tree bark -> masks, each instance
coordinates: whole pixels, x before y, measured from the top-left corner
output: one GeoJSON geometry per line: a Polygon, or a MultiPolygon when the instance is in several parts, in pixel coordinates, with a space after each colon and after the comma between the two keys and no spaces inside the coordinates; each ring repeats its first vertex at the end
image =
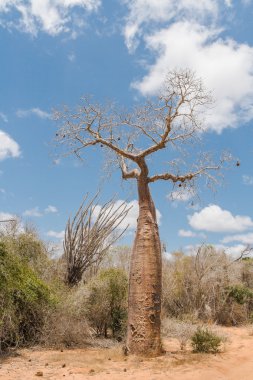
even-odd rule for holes
{"type": "Polygon", "coordinates": [[[161,354],[161,347],[160,328],[161,322],[160,318],[161,310],[161,292],[162,288],[161,281],[162,268],[161,255],[161,247],[155,209],[153,201],[149,189],[147,173],[145,175],[141,174],[137,180],[138,184],[139,206],[139,215],[135,240],[131,260],[129,286],[128,313],[128,321],[126,351],[132,354],[142,354],[146,356],[156,356],[161,354]]]}

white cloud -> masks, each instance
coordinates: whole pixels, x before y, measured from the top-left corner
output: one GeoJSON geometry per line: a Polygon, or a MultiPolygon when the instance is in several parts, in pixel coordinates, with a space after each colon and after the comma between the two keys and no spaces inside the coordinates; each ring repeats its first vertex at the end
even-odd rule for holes
{"type": "Polygon", "coordinates": [[[169,195],[168,193],[167,198],[170,200],[185,202],[186,202],[193,198],[196,195],[194,190],[192,189],[184,189],[182,190],[176,190],[172,191],[169,195]]]}
{"type": "Polygon", "coordinates": [[[53,259],[57,259],[61,257],[63,253],[63,246],[62,241],[58,242],[54,241],[51,241],[47,242],[47,249],[51,258],[53,259]]]}
{"type": "Polygon", "coordinates": [[[180,229],[178,233],[178,236],[183,237],[196,237],[197,235],[196,233],[190,230],[188,230],[180,229]]]}
{"type": "Polygon", "coordinates": [[[246,44],[239,44],[231,39],[222,39],[218,30],[185,21],[172,24],[167,28],[160,30],[145,38],[146,45],[156,56],[155,63],[148,68],[148,74],[141,80],[133,83],[133,87],[137,89],[144,95],[151,95],[158,92],[168,70],[180,68],[189,68],[195,71],[203,80],[207,88],[213,91],[213,94],[216,101],[215,107],[206,113],[206,127],[219,133],[225,128],[230,127],[237,127],[239,124],[247,122],[253,118],[253,47],[246,44]]]}
{"type": "Polygon", "coordinates": [[[253,178],[252,176],[244,175],[242,176],[243,180],[243,183],[246,185],[253,185],[253,178]]]}
{"type": "Polygon", "coordinates": [[[180,229],[178,232],[178,236],[188,238],[193,238],[197,237],[200,238],[205,239],[207,238],[205,234],[201,233],[197,233],[190,230],[188,230],[180,229]]]}
{"type": "Polygon", "coordinates": [[[0,131],[0,161],[10,157],[16,158],[20,156],[21,154],[20,148],[16,141],[13,140],[8,134],[1,130],[0,131]]]}
{"type": "Polygon", "coordinates": [[[52,237],[58,239],[64,239],[65,231],[56,232],[56,231],[51,230],[47,232],[47,236],[52,237]]]}
{"type": "Polygon", "coordinates": [[[224,250],[226,253],[235,257],[239,257],[241,254],[246,248],[246,246],[242,244],[235,245],[233,246],[221,245],[217,244],[219,245],[214,245],[215,248],[220,250],[224,250]]]}
{"type": "MultiPolygon", "coordinates": [[[[212,244],[213,247],[218,251],[225,251],[226,253],[227,254],[235,257],[235,258],[239,257],[244,250],[245,250],[246,246],[241,244],[236,245],[232,246],[225,245],[221,244],[212,244]]],[[[196,254],[197,251],[200,246],[201,245],[197,244],[195,245],[188,245],[184,247],[184,251],[187,255],[196,254]]]]}
{"type": "MultiPolygon", "coordinates": [[[[24,211],[23,215],[25,216],[34,217],[41,217],[43,216],[43,212],[40,211],[38,206],[34,207],[34,208],[24,211]]],[[[44,214],[57,213],[58,211],[58,210],[55,206],[49,205],[44,209],[44,214]]]]}
{"type": "Polygon", "coordinates": [[[11,29],[16,28],[22,31],[36,36],[40,30],[52,36],[58,35],[61,33],[76,32],[76,29],[80,28],[80,16],[82,19],[85,15],[85,13],[96,12],[101,4],[101,0],[18,0],[0,0],[0,24],[4,27],[11,29]],[[82,9],[83,13],[79,16],[82,9]]]}
{"type": "Polygon", "coordinates": [[[197,230],[201,230],[213,232],[240,232],[248,229],[253,227],[253,222],[249,216],[242,216],[238,215],[234,216],[229,211],[221,209],[218,205],[211,205],[206,207],[199,212],[195,212],[192,216],[188,216],[189,223],[191,227],[197,230]]]}
{"type": "Polygon", "coordinates": [[[16,217],[15,215],[10,213],[0,212],[0,221],[12,220],[16,220],[17,219],[17,215],[16,217]]]}
{"type": "Polygon", "coordinates": [[[41,110],[42,109],[35,107],[37,108],[32,108],[27,110],[19,109],[16,113],[19,118],[23,118],[28,117],[34,115],[40,118],[45,119],[51,118],[50,112],[49,114],[48,112],[41,110]]]}
{"type": "MultiPolygon", "coordinates": [[[[137,219],[139,215],[139,208],[138,201],[136,200],[132,200],[134,201],[126,202],[128,207],[131,207],[127,215],[118,228],[123,230],[124,229],[128,226],[128,230],[132,230],[136,229],[137,225],[137,219]]],[[[162,215],[158,209],[156,209],[156,212],[158,224],[160,224],[162,215]]],[[[100,204],[95,208],[94,213],[94,217],[97,217],[101,208],[100,204]]],[[[125,201],[121,200],[119,200],[115,202],[115,209],[116,209],[125,201]]]]}
{"type": "Polygon", "coordinates": [[[7,115],[2,112],[0,112],[0,119],[2,119],[6,124],[8,122],[8,118],[7,115]]]}
{"type": "Polygon", "coordinates": [[[214,0],[203,0],[199,1],[193,0],[126,0],[125,2],[127,5],[129,13],[126,19],[126,24],[123,31],[127,47],[132,52],[138,44],[138,40],[145,32],[145,27],[147,27],[151,30],[158,27],[174,19],[186,18],[197,19],[204,18],[208,15],[217,16],[218,10],[218,1],[214,0]]]}
{"type": "Polygon", "coordinates": [[[232,7],[232,0],[141,0],[125,0],[129,10],[124,29],[125,42],[130,51],[134,51],[139,42],[143,41],[145,46],[152,55],[152,63],[146,62],[142,63],[147,74],[139,80],[135,81],[132,86],[145,96],[157,94],[168,71],[181,68],[189,68],[196,72],[203,80],[207,89],[211,90],[216,100],[215,106],[206,116],[206,127],[219,133],[225,128],[236,127],[253,119],[253,47],[245,43],[238,43],[231,38],[223,38],[224,22],[220,27],[221,13],[224,17],[224,6],[228,9],[232,7]]]}
{"type": "Polygon", "coordinates": [[[0,212],[0,222],[1,220],[0,227],[0,233],[7,234],[5,233],[9,234],[12,230],[13,233],[14,231],[17,233],[23,233],[24,231],[24,227],[23,225],[17,216],[18,215],[11,214],[13,213],[0,212]]]}
{"type": "Polygon", "coordinates": [[[245,234],[239,234],[231,236],[227,236],[222,239],[222,243],[227,244],[227,243],[236,242],[240,242],[243,244],[249,245],[253,245],[253,233],[249,233],[245,234]]]}
{"type": "Polygon", "coordinates": [[[41,217],[43,214],[39,211],[39,207],[34,207],[34,208],[24,211],[23,215],[25,216],[32,217],[41,217]]]}
{"type": "Polygon", "coordinates": [[[48,206],[45,210],[44,209],[45,213],[57,213],[58,211],[58,210],[55,206],[49,205],[48,206]]]}

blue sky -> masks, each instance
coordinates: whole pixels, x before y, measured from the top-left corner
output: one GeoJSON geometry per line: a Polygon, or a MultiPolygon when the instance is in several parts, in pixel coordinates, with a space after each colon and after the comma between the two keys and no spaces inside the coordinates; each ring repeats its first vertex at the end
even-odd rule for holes
{"type": "Polygon", "coordinates": [[[17,215],[36,224],[43,239],[60,242],[67,218],[76,210],[86,191],[92,195],[102,186],[101,203],[117,193],[119,199],[126,199],[134,205],[129,216],[130,231],[123,242],[130,244],[133,238],[134,222],[137,212],[136,195],[134,184],[122,183],[119,171],[112,174],[110,180],[103,172],[101,155],[88,152],[83,164],[72,158],[59,157],[53,143],[56,125],[51,116],[52,110],[66,104],[73,106],[79,103],[80,97],[85,94],[93,94],[96,99],[102,102],[109,98],[128,108],[148,96],[156,95],[167,71],[176,68],[189,68],[196,71],[213,94],[216,100],[215,106],[206,121],[206,132],[203,137],[203,146],[209,151],[229,150],[241,163],[240,168],[234,167],[225,172],[223,185],[218,187],[215,194],[201,187],[199,191],[199,198],[191,198],[186,194],[172,202],[170,196],[172,189],[169,183],[155,183],[152,187],[152,194],[159,212],[161,238],[165,243],[168,251],[179,249],[187,250],[202,242],[211,243],[237,254],[247,244],[253,244],[253,170],[252,166],[253,150],[253,39],[252,28],[253,4],[252,0],[140,0],[0,0],[0,41],[1,45],[0,80],[0,218],[17,215]]]}

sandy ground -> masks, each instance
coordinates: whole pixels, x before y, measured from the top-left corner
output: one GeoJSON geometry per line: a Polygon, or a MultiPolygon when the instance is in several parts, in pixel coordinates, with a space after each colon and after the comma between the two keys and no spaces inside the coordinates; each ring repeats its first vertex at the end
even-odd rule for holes
{"type": "Polygon", "coordinates": [[[165,340],[164,345],[167,352],[163,356],[153,359],[145,359],[137,357],[123,357],[121,347],[106,349],[96,349],[92,348],[86,349],[62,350],[47,350],[27,349],[18,351],[17,356],[0,359],[0,379],[13,380],[28,380],[41,378],[53,380],[63,379],[76,380],[90,379],[121,380],[193,380],[253,380],[253,338],[247,328],[229,328],[224,330],[230,338],[226,344],[224,352],[216,355],[208,354],[192,354],[190,348],[185,352],[180,352],[178,342],[174,340],[165,340]]]}

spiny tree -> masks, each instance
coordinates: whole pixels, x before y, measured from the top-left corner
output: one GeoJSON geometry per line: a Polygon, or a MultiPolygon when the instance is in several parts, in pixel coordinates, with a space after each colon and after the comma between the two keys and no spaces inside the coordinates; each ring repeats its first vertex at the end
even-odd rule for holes
{"type": "Polygon", "coordinates": [[[198,142],[200,134],[203,129],[201,116],[203,109],[211,103],[211,98],[208,92],[204,89],[201,81],[190,70],[182,70],[168,73],[164,87],[156,101],[149,100],[143,105],[136,107],[129,112],[119,109],[113,104],[100,105],[92,102],[92,98],[86,97],[82,99],[82,104],[73,112],[66,107],[63,111],[56,112],[56,118],[61,124],[56,135],[59,143],[68,146],[68,153],[82,157],[87,148],[101,148],[113,154],[124,180],[132,179],[136,181],[138,193],[139,207],[139,214],[136,233],[131,260],[129,286],[128,323],[126,351],[132,353],[156,356],[161,353],[160,321],[161,305],[161,246],[154,203],[151,196],[149,185],[158,181],[170,181],[173,185],[178,184],[182,189],[193,183],[197,177],[207,176],[208,180],[212,179],[210,171],[220,169],[220,163],[214,166],[208,154],[194,161],[190,156],[187,168],[178,158],[172,159],[176,152],[174,148],[178,146],[180,157],[185,146],[192,154],[192,148],[186,142],[198,142]],[[155,154],[168,148],[168,166],[164,172],[151,174],[149,157],[155,154]]]}
{"type": "Polygon", "coordinates": [[[87,194],[73,219],[69,218],[65,230],[65,235],[63,244],[64,248],[64,257],[67,267],[65,282],[70,286],[77,285],[81,280],[85,271],[93,266],[98,266],[101,262],[108,249],[122,236],[126,229],[119,231],[117,229],[127,215],[130,209],[124,201],[119,203],[112,199],[100,207],[97,203],[97,195],[89,201],[87,194]]]}

